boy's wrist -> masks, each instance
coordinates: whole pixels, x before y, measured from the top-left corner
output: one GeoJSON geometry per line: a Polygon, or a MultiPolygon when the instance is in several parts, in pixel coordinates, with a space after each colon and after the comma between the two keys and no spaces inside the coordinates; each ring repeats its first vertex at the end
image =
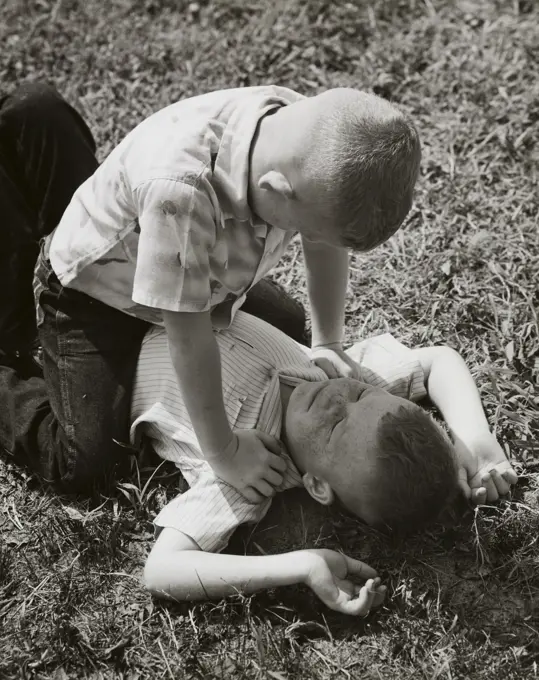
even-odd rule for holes
{"type": "Polygon", "coordinates": [[[289,553],[291,559],[291,564],[295,570],[298,578],[297,583],[308,585],[313,570],[316,566],[320,559],[319,556],[312,552],[312,550],[306,549],[301,550],[289,553]]]}
{"type": "Polygon", "coordinates": [[[212,461],[227,459],[233,457],[238,447],[238,437],[231,429],[229,437],[223,440],[225,443],[221,446],[215,444],[202,447],[206,460],[211,464],[212,461]]]}
{"type": "Polygon", "coordinates": [[[487,423],[483,424],[476,424],[464,425],[460,424],[456,427],[450,427],[451,434],[454,441],[459,441],[469,446],[471,446],[476,443],[483,441],[492,437],[492,433],[487,423]]]}
{"type": "Polygon", "coordinates": [[[328,349],[341,350],[343,349],[343,345],[342,341],[333,341],[329,342],[312,342],[311,348],[313,351],[319,349],[328,349]]]}

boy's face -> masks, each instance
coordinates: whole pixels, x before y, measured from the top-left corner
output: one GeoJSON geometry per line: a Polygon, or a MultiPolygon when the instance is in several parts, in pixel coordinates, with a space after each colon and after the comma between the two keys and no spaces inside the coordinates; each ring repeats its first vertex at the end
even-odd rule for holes
{"type": "Polygon", "coordinates": [[[373,518],[366,517],[363,511],[358,512],[357,494],[361,492],[362,485],[369,482],[376,458],[377,432],[381,419],[388,413],[396,412],[402,405],[410,405],[406,400],[393,396],[386,391],[349,378],[341,378],[320,382],[304,382],[292,391],[285,418],[286,439],[291,455],[302,469],[324,478],[344,504],[366,521],[373,518]]]}

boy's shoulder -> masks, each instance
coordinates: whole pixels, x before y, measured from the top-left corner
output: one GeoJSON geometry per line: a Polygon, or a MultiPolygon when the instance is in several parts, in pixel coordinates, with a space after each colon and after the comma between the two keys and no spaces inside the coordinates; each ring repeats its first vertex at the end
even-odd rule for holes
{"type": "Polygon", "coordinates": [[[234,531],[244,524],[256,524],[264,518],[271,504],[271,498],[261,503],[250,503],[233,487],[215,477],[211,472],[195,480],[187,490],[179,494],[164,506],[153,522],[158,532],[165,528],[172,528],[190,537],[204,552],[220,552],[226,547],[234,531]]]}
{"type": "Polygon", "coordinates": [[[152,179],[160,182],[168,180],[184,181],[188,177],[200,177],[205,169],[213,168],[215,161],[223,163],[222,170],[228,174],[232,156],[240,159],[243,165],[243,156],[247,153],[259,119],[264,112],[272,108],[291,104],[303,98],[301,94],[287,88],[275,85],[263,85],[253,87],[216,90],[177,101],[152,114],[133,129],[103,163],[102,175],[110,166],[115,174],[118,164],[122,166],[132,189],[152,179]]]}
{"type": "Polygon", "coordinates": [[[427,394],[425,386],[425,375],[420,361],[411,349],[402,343],[389,333],[385,333],[365,339],[356,343],[347,350],[347,354],[360,366],[360,379],[364,382],[374,386],[382,388],[394,395],[412,401],[418,401],[424,398],[427,394]]]}
{"type": "Polygon", "coordinates": [[[261,97],[269,97],[276,96],[286,100],[295,101],[306,98],[306,96],[290,88],[271,83],[267,84],[247,87],[225,88],[195,95],[189,98],[180,101],[186,102],[198,100],[205,98],[209,100],[212,98],[217,99],[228,99],[237,100],[261,97]]]}
{"type": "Polygon", "coordinates": [[[175,121],[183,126],[193,120],[197,120],[202,123],[206,117],[213,119],[228,118],[235,107],[259,103],[265,104],[274,101],[281,104],[290,104],[305,98],[305,96],[289,88],[277,85],[270,84],[249,87],[227,88],[193,95],[170,104],[151,115],[137,127],[141,129],[150,122],[161,123],[169,114],[174,118],[178,115],[175,121]]]}

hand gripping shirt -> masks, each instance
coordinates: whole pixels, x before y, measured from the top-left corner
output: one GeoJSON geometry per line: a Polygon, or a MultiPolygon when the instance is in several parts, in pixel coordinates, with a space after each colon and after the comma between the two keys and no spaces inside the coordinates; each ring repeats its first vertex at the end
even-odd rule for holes
{"type": "MultiPolygon", "coordinates": [[[[131,440],[136,444],[141,436],[148,438],[153,448],[161,458],[174,462],[181,471],[190,488],[172,500],[162,509],[155,521],[156,528],[171,527],[188,535],[205,551],[220,551],[226,546],[233,531],[242,523],[261,521],[269,508],[271,500],[258,504],[251,504],[234,488],[216,477],[201,452],[181,394],[170,358],[165,331],[155,326],[145,337],[139,358],[132,403],[131,440]]],[[[279,383],[295,386],[302,381],[325,381],[328,376],[310,359],[310,351],[265,322],[239,311],[229,328],[216,333],[222,360],[222,379],[225,408],[231,427],[238,429],[259,429],[279,439],[283,417],[279,383]]],[[[348,352],[360,364],[362,381],[384,388],[397,396],[416,401],[426,396],[423,371],[419,362],[408,349],[390,335],[386,334],[355,344],[348,352]]],[[[287,464],[282,490],[302,486],[301,476],[290,457],[284,456],[287,464]]]]}
{"type": "Polygon", "coordinates": [[[162,323],[161,311],[196,312],[211,310],[215,327],[226,327],[243,301],[245,292],[271,270],[280,259],[293,234],[271,226],[254,216],[248,205],[249,153],[259,120],[271,111],[302,99],[302,95],[277,85],[217,91],[180,101],[154,114],[140,124],[115,148],[94,173],[75,193],[51,239],[49,254],[51,265],[62,284],[79,290],[115,308],[153,323],[162,323]]]}

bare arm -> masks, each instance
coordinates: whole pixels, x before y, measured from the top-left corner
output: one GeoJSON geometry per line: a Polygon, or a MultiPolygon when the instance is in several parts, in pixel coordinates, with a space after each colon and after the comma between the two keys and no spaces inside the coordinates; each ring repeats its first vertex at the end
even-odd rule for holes
{"type": "Polygon", "coordinates": [[[213,331],[209,312],[195,313],[169,312],[163,312],[171,357],[186,406],[200,445],[205,454],[210,457],[218,455],[231,444],[233,434],[226,416],[223,399],[220,353],[213,331]]]}
{"type": "Polygon", "coordinates": [[[454,350],[447,346],[414,349],[414,353],[420,361],[425,375],[427,390],[430,398],[439,409],[454,437],[461,437],[468,438],[490,431],[489,427],[474,380],[461,356],[454,350]]]}
{"type": "Polygon", "coordinates": [[[343,350],[343,342],[345,298],[347,288],[349,255],[347,250],[313,242],[303,239],[302,241],[305,263],[306,277],[311,309],[313,359],[326,373],[331,378],[343,376],[359,378],[358,367],[343,350]]]}
{"type": "Polygon", "coordinates": [[[146,563],[144,575],[146,586],[156,596],[185,601],[225,597],[239,592],[248,594],[267,588],[304,583],[310,586],[327,605],[336,610],[355,615],[365,615],[383,601],[386,589],[380,585],[375,572],[365,564],[330,550],[302,550],[276,555],[254,556],[225,555],[202,552],[191,538],[174,529],[163,529],[146,563]],[[356,577],[367,582],[361,587],[352,583],[349,577],[356,577]]]}
{"type": "Polygon", "coordinates": [[[223,399],[220,353],[213,331],[209,312],[195,313],[163,312],[172,362],[175,369],[186,407],[202,451],[216,474],[236,488],[251,502],[257,502],[274,493],[274,488],[282,483],[282,474],[286,466],[280,455],[280,446],[276,439],[256,430],[233,432],[227,420],[223,399]]]}
{"type": "Polygon", "coordinates": [[[343,334],[345,297],[348,279],[348,250],[332,247],[324,244],[310,242],[303,238],[302,243],[305,261],[307,285],[311,307],[312,327],[312,347],[334,345],[342,346],[343,334]]]}
{"type": "Polygon", "coordinates": [[[440,411],[451,432],[460,461],[467,473],[467,482],[471,489],[471,497],[477,502],[496,500],[498,496],[507,493],[517,477],[498,442],[491,432],[482,406],[479,393],[474,381],[464,361],[457,352],[448,347],[432,347],[412,350],[422,365],[425,374],[427,390],[430,398],[440,411]]]}
{"type": "Polygon", "coordinates": [[[173,529],[164,529],[148,559],[145,570],[145,583],[153,595],[170,597],[179,600],[195,600],[224,597],[239,592],[247,594],[262,589],[304,582],[308,571],[308,561],[300,552],[266,556],[242,556],[203,552],[191,538],[173,529]]]}

